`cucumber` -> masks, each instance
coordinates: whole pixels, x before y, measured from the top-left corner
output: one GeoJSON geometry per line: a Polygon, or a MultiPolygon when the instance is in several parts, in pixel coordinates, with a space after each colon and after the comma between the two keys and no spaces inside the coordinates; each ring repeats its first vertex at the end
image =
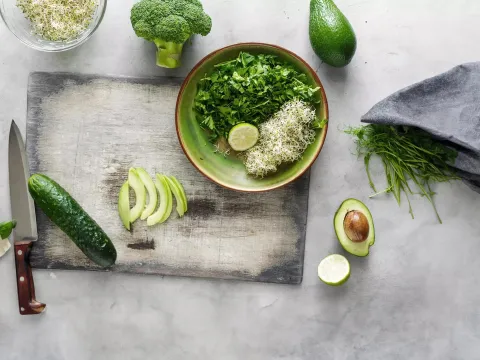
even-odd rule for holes
{"type": "Polygon", "coordinates": [[[107,267],[112,265],[116,262],[117,253],[113,244],[107,235],[101,228],[82,208],[69,194],[69,193],[53,180],[46,176],[41,174],[35,174],[30,177],[28,183],[29,191],[36,204],[78,247],[90,260],[103,267],[107,267]]]}

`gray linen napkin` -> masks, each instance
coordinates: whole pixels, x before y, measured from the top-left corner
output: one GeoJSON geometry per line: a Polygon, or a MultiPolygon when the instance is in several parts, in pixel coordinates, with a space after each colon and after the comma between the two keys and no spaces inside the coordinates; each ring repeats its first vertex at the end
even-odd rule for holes
{"type": "Polygon", "coordinates": [[[452,147],[458,151],[458,156],[454,165],[461,177],[476,191],[480,193],[480,62],[460,65],[444,73],[405,88],[391,95],[378,103],[361,118],[361,122],[378,124],[411,126],[423,129],[439,140],[452,147]]]}

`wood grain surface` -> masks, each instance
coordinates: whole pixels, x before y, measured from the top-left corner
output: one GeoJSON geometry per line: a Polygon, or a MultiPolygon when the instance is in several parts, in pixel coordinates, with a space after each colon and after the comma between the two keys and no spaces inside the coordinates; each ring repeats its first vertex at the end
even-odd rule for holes
{"type": "MultiPolygon", "coordinates": [[[[115,245],[118,253],[117,264],[109,270],[135,273],[203,277],[297,284],[302,280],[308,201],[309,173],[285,188],[261,194],[240,193],[222,188],[202,176],[188,161],[178,143],[174,123],[175,101],[182,79],[174,78],[138,79],[64,73],[31,73],[28,90],[27,143],[31,172],[43,173],[51,177],[65,188],[108,234],[115,245]],[[165,224],[151,227],[140,221],[134,223],[130,232],[124,229],[117,213],[118,192],[131,166],[144,167],[152,176],[157,172],[176,176],[184,185],[189,201],[189,211],[182,219],[173,214],[165,224]]],[[[83,253],[37,208],[39,239],[32,249],[31,262],[34,268],[102,270],[86,258],[83,253]]]]}

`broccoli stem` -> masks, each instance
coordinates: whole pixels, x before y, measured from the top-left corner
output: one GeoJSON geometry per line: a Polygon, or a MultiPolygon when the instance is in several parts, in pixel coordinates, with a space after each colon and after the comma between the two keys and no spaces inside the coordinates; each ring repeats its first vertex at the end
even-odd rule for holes
{"type": "Polygon", "coordinates": [[[170,42],[164,41],[156,38],[155,43],[157,47],[156,64],[161,67],[170,68],[178,68],[181,64],[180,59],[183,48],[183,43],[181,44],[170,42]]]}

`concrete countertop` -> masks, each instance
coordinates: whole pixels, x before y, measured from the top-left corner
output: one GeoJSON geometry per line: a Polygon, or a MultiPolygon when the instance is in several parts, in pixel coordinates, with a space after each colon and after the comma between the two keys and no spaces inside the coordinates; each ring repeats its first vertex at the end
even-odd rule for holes
{"type": "MultiPolygon", "coordinates": [[[[411,219],[406,206],[398,207],[393,198],[386,196],[368,200],[370,192],[362,161],[356,159],[352,140],[340,131],[348,124],[358,124],[360,116],[378,101],[397,89],[444,71],[458,64],[480,59],[479,1],[470,0],[336,0],[338,5],[351,21],[358,37],[358,51],[353,61],[346,69],[333,69],[321,63],[310,48],[308,37],[308,0],[204,0],[206,10],[213,18],[213,31],[207,38],[198,37],[184,51],[184,65],[180,70],[168,71],[155,67],[154,46],[137,38],[130,27],[129,12],[133,0],[110,1],[103,23],[96,34],[84,45],[69,52],[57,54],[40,53],[26,48],[0,22],[0,221],[10,217],[7,174],[7,138],[11,118],[25,126],[27,78],[30,71],[62,71],[139,76],[185,75],[197,61],[214,49],[237,42],[258,41],[281,45],[299,54],[316,69],[325,87],[331,111],[330,127],[325,147],[313,168],[303,283],[299,286],[291,286],[212,280],[68,271],[34,271],[38,298],[48,304],[48,311],[41,316],[23,317],[18,314],[13,254],[0,258],[0,356],[1,360],[170,359],[266,359],[403,360],[478,359],[480,355],[480,224],[478,220],[480,196],[459,182],[437,186],[436,202],[445,224],[439,225],[428,202],[421,198],[414,198],[415,221],[411,219]],[[322,285],[316,275],[317,262],[330,253],[343,252],[335,239],[331,218],[341,201],[350,196],[366,201],[374,216],[377,240],[368,259],[350,257],[353,274],[345,286],[335,288],[322,285]]],[[[375,168],[376,177],[383,182],[381,168],[375,168]]]]}

